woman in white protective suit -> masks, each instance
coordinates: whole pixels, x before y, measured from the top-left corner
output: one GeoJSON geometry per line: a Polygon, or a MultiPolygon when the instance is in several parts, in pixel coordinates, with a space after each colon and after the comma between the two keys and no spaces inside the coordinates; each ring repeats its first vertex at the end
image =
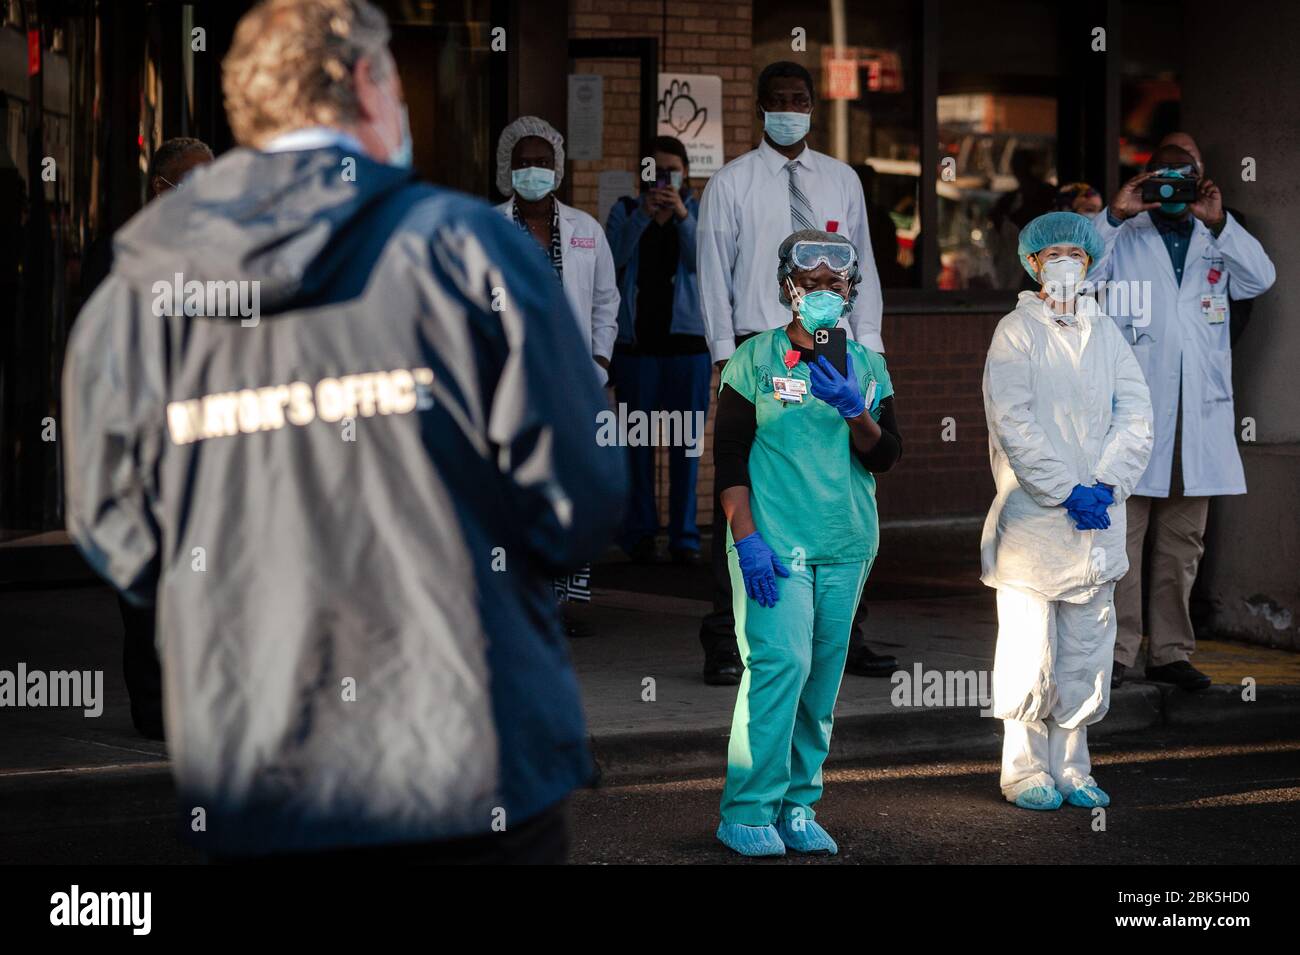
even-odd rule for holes
{"type": "Polygon", "coordinates": [[[1088,219],[1071,212],[1053,212],[1032,220],[1019,235],[1021,264],[1043,285],[1039,292],[1021,291],[1017,307],[999,322],[986,359],[983,390],[996,495],[983,529],[982,582],[996,589],[999,626],[993,677],[993,714],[1005,722],[1001,788],[1006,799],[1025,809],[1055,810],[1066,800],[1079,807],[1107,806],[1110,800],[1091,777],[1086,727],[1101,720],[1108,710],[1116,626],[1113,598],[1114,584],[1127,570],[1124,502],[1143,473],[1153,446],[1152,409],[1143,373],[1116,323],[1102,314],[1083,282],[1104,245],[1088,219]]]}

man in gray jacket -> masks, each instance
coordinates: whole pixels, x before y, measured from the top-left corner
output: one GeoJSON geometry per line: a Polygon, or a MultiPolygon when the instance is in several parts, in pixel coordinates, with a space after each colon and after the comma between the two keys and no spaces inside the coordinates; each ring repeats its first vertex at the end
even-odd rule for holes
{"type": "Polygon", "coordinates": [[[364,0],[266,0],[241,20],[223,70],[227,112],[241,145],[138,214],[116,238],[113,270],[76,322],[65,367],[64,412],[68,528],[89,562],[129,598],[157,589],[166,725],[186,833],[208,854],[235,859],[302,853],[461,861],[555,861],[564,857],[564,798],[592,772],[578,690],[559,627],[549,578],[595,555],[612,536],[626,491],[621,449],[594,440],[602,394],[558,281],[524,236],[483,202],[413,181],[405,110],[382,14],[364,0]]]}

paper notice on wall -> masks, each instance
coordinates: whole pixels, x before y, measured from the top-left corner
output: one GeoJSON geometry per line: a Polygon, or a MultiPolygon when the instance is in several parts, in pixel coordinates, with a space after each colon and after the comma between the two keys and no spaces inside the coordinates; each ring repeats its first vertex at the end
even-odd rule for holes
{"type": "Polygon", "coordinates": [[[608,170],[600,173],[598,179],[597,216],[599,222],[603,225],[607,222],[609,213],[614,204],[620,197],[628,196],[637,197],[636,177],[632,172],[620,170],[608,170]]]}
{"type": "Polygon", "coordinates": [[[722,96],[722,79],[718,76],[671,73],[660,73],[659,78],[658,121],[657,134],[672,136],[682,141],[690,159],[690,175],[694,178],[707,178],[724,165],[724,124],[722,96]]]}
{"type": "Polygon", "coordinates": [[[569,160],[600,161],[603,157],[603,77],[598,74],[570,74],[568,79],[567,130],[565,145],[566,156],[569,160]]]}

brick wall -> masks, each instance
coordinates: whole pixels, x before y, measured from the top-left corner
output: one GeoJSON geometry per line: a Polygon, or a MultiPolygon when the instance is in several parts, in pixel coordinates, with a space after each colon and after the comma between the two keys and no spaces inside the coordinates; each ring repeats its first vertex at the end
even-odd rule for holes
{"type": "MultiPolygon", "coordinates": [[[[571,38],[656,37],[660,42],[661,71],[720,75],[723,85],[725,145],[724,158],[728,161],[754,146],[754,99],[751,51],[752,11],[751,3],[706,3],[653,0],[569,0],[571,38]]],[[[630,60],[582,60],[574,68],[581,72],[605,76],[603,150],[605,158],[599,162],[573,162],[571,202],[591,214],[597,214],[598,173],[608,170],[639,171],[639,64],[630,60]]],[[[699,191],[707,180],[693,180],[692,185],[699,191]]]]}
{"type": "Polygon", "coordinates": [[[1003,313],[993,314],[885,315],[882,331],[888,367],[896,392],[896,407],[904,448],[903,460],[878,483],[878,498],[882,520],[982,514],[986,512],[994,494],[988,454],[988,436],[984,416],[981,386],[984,361],[992,334],[1003,313]],[[954,418],[953,441],[944,441],[944,418],[954,418]]]}

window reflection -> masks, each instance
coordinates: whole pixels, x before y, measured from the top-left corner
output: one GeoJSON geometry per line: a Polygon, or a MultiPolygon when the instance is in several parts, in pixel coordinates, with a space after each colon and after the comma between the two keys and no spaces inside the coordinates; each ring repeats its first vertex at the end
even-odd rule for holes
{"type": "Polygon", "coordinates": [[[1056,101],[1052,97],[991,93],[940,95],[938,104],[940,173],[937,185],[941,268],[938,281],[940,289],[1016,288],[1029,278],[1017,260],[1018,232],[1028,221],[1054,208],[1056,192],[1056,101]]]}

